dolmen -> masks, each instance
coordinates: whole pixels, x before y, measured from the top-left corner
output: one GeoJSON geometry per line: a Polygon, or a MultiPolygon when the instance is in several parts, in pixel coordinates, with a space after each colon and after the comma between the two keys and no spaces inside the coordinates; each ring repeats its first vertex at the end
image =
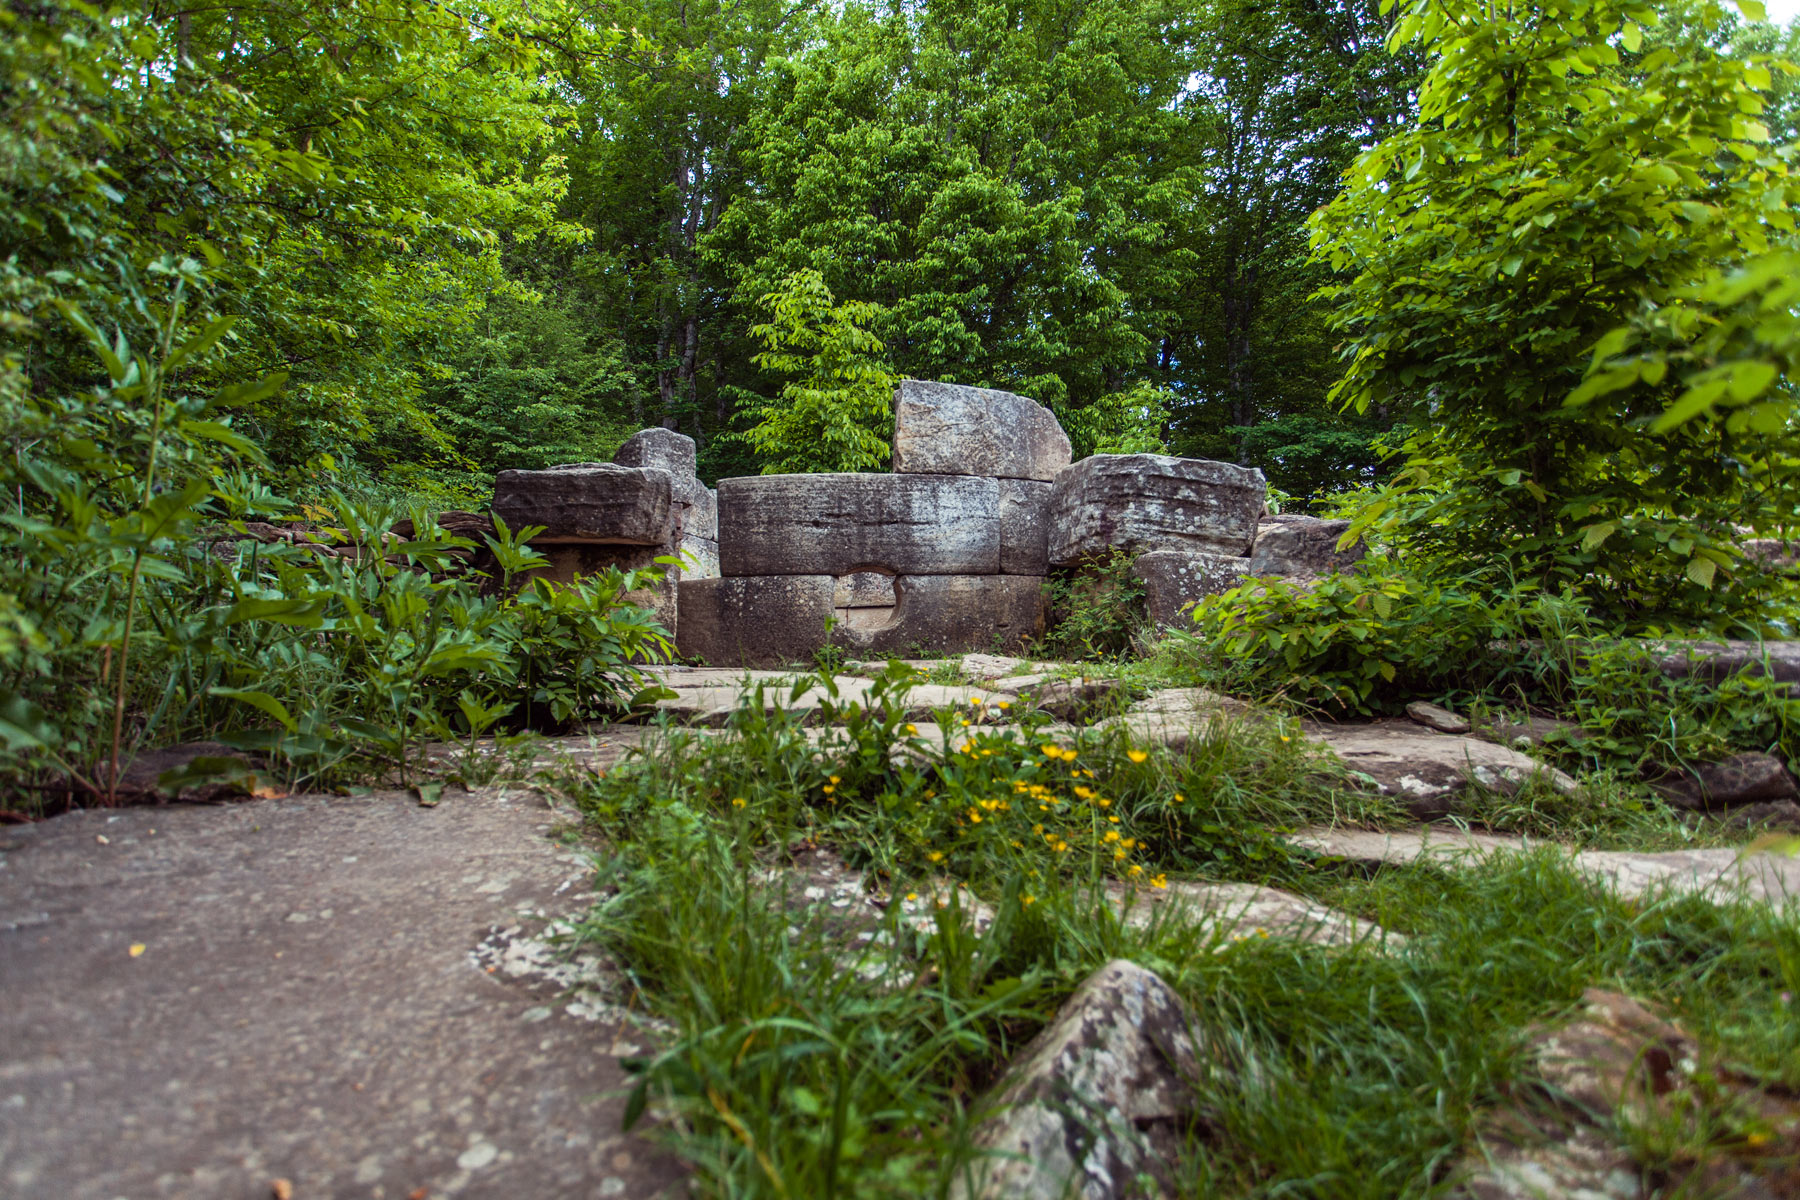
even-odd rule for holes
{"type": "Polygon", "coordinates": [[[722,479],[715,494],[697,479],[693,439],[667,429],[645,429],[628,441],[612,461],[499,474],[494,513],[513,527],[542,526],[532,545],[550,557],[543,574],[561,581],[610,566],[631,569],[679,554],[660,587],[642,599],[674,633],[681,656],[720,666],[781,666],[806,661],[829,645],[857,658],[1022,650],[1045,629],[1049,578],[1129,554],[1146,591],[1149,615],[1158,625],[1178,624],[1196,601],[1262,574],[1317,576],[1348,568],[1355,556],[1335,549],[1346,523],[1266,514],[1267,486],[1260,471],[1231,464],[1154,454],[1094,455],[1072,463],[1070,441],[1049,409],[1025,395],[945,383],[905,379],[895,391],[892,472],[763,475],[722,479]]]}

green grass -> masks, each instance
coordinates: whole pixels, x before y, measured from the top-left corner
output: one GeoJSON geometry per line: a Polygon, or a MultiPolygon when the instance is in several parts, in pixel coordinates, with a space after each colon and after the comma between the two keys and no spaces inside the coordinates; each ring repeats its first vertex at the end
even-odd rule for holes
{"type": "MultiPolygon", "coordinates": [[[[980,1096],[1086,974],[1120,955],[1155,969],[1192,1003],[1201,1036],[1237,1068],[1197,1080],[1199,1115],[1180,1166],[1183,1195],[1389,1197],[1442,1195],[1474,1122],[1517,1079],[1523,1029],[1569,1009],[1588,985],[1611,986],[1669,1007],[1720,1061],[1754,1079],[1800,1088],[1800,923],[1795,914],[1674,897],[1623,903],[1546,851],[1458,869],[1424,866],[1363,877],[1290,850],[1278,833],[1306,823],[1392,821],[1394,810],[1351,789],[1277,722],[1220,724],[1179,758],[1091,732],[1071,741],[983,732],[969,711],[940,715],[948,732],[975,735],[968,751],[941,753],[882,705],[906,677],[892,671],[866,708],[848,705],[823,733],[751,705],[722,736],[665,729],[644,753],[581,787],[579,799],[614,848],[601,880],[617,889],[584,927],[627,967],[645,1007],[679,1031],[663,1051],[637,1064],[640,1100],[668,1118],[658,1127],[696,1169],[705,1193],[726,1196],[939,1196],[974,1161],[969,1134],[980,1096]],[[1272,939],[1225,945],[1173,922],[1127,929],[1099,899],[1107,880],[1159,877],[1262,881],[1299,890],[1409,936],[1404,953],[1306,947],[1272,939]],[[828,902],[809,902],[784,866],[798,850],[833,846],[886,896],[939,893],[958,880],[992,909],[992,924],[977,935],[956,902],[922,932],[901,922],[898,907],[851,922],[828,902]]],[[[1602,788],[1580,802],[1529,791],[1494,816],[1594,843],[1675,835],[1602,788]]],[[[1618,1131],[1649,1160],[1677,1168],[1719,1152],[1744,1126],[1724,1093],[1677,1127],[1618,1131]]]]}

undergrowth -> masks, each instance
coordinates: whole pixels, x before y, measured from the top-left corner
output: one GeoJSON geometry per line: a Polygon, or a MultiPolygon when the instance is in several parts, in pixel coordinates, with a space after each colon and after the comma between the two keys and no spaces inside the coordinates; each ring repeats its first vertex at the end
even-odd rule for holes
{"type": "MultiPolygon", "coordinates": [[[[1118,956],[1155,969],[1193,1005],[1198,1035],[1234,1068],[1203,1074],[1181,1169],[1182,1194],[1200,1196],[1422,1197],[1443,1194],[1474,1120],[1517,1080],[1524,1027],[1567,1011],[1587,986],[1615,987],[1668,1007],[1733,1069],[1784,1087],[1800,1081],[1791,1048],[1800,1042],[1800,926],[1793,913],[1664,896],[1627,903],[1570,870],[1552,849],[1451,870],[1425,866],[1362,878],[1290,848],[1280,832],[1318,819],[1378,823],[1393,817],[1384,802],[1350,790],[1279,721],[1217,721],[1180,756],[1105,732],[996,731],[971,708],[908,718],[905,668],[892,667],[863,702],[829,701],[818,728],[752,702],[720,736],[665,729],[643,753],[579,788],[579,798],[612,847],[600,873],[609,895],[582,930],[623,962],[647,1011],[676,1030],[663,1050],[635,1063],[634,1120],[650,1111],[711,1194],[741,1196],[942,1196],[981,1161],[971,1134],[998,1074],[1084,976],[1118,956]],[[1121,888],[1155,889],[1187,878],[1266,882],[1306,892],[1407,936],[1405,950],[1312,947],[1274,938],[1239,942],[1165,918],[1131,928],[1119,916],[1121,888]],[[856,866],[883,914],[854,918],[805,889],[795,861],[824,847],[856,866]]],[[[1721,1099],[1719,1112],[1651,1147],[1668,1164],[1699,1162],[1745,1130],[1721,1099]]],[[[1515,797],[1520,822],[1618,832],[1607,809],[1555,811],[1550,795],[1515,797]]]]}

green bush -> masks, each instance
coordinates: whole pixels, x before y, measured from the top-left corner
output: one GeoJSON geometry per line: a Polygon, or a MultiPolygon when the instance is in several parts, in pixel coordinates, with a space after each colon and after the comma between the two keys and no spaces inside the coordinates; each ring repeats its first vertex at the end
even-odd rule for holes
{"type": "Polygon", "coordinates": [[[1280,697],[1329,712],[1370,714],[1393,709],[1414,698],[1485,688],[1494,676],[1490,642],[1517,636],[1518,606],[1511,596],[1489,599],[1452,584],[1429,581],[1383,560],[1368,560],[1360,573],[1328,577],[1312,585],[1275,578],[1251,580],[1220,596],[1206,598],[1193,610],[1194,632],[1186,645],[1195,667],[1229,690],[1259,697],[1280,697]]]}
{"type": "Polygon", "coordinates": [[[15,435],[13,453],[0,463],[0,484],[16,506],[0,517],[0,780],[29,789],[52,775],[93,796],[116,797],[117,769],[138,745],[209,737],[268,752],[315,776],[354,756],[397,767],[405,780],[414,742],[484,729],[509,714],[558,723],[625,706],[643,682],[635,665],[667,657],[669,638],[629,597],[657,574],[609,572],[561,587],[535,580],[515,591],[511,579],[544,561],[504,527],[488,545],[502,576],[492,581],[462,569],[474,543],[445,533],[427,513],[339,496],[310,514],[324,546],[235,539],[250,518],[286,519],[295,507],[264,482],[267,465],[258,447],[229,424],[232,406],[279,388],[279,378],[207,394],[189,389],[184,369],[205,360],[232,326],[229,319],[190,319],[190,301],[207,283],[196,263],[169,263],[166,287],[141,292],[158,333],[137,353],[121,331],[106,336],[72,305],[65,312],[105,372],[88,391],[42,394],[26,388],[0,389],[0,415],[15,435]],[[406,514],[414,521],[414,538],[396,545],[388,532],[406,514]]]}
{"type": "Polygon", "coordinates": [[[1048,584],[1049,614],[1047,631],[1039,644],[1039,652],[1049,657],[1082,660],[1115,660],[1125,656],[1136,646],[1145,624],[1145,590],[1141,579],[1133,572],[1134,556],[1116,550],[1107,560],[1052,579],[1048,584]]]}

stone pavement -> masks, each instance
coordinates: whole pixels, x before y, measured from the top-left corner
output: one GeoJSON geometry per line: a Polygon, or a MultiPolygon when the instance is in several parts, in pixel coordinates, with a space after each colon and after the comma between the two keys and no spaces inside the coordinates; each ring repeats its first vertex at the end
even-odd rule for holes
{"type": "Polygon", "coordinates": [[[578,851],[552,837],[565,822],[532,792],[447,790],[435,808],[396,794],[344,799],[309,796],[215,807],[177,806],[84,811],[0,832],[0,975],[7,1033],[0,1040],[0,1195],[26,1200],[176,1197],[266,1199],[287,1179],[294,1199],[648,1197],[682,1194],[682,1174],[670,1155],[620,1127],[627,1078],[616,1060],[649,1042],[606,997],[606,967],[594,956],[571,963],[538,936],[548,921],[587,909],[591,874],[578,851]],[[581,979],[600,991],[572,999],[565,986],[581,979]]]}
{"type": "MultiPolygon", "coordinates": [[[[1568,861],[1575,870],[1607,882],[1622,896],[1630,900],[1663,889],[1678,893],[1696,892],[1718,901],[1738,896],[1775,905],[1800,901],[1800,857],[1773,849],[1708,848],[1668,851],[1568,851],[1568,861]]],[[[1385,832],[1347,829],[1304,829],[1288,838],[1293,844],[1329,856],[1370,865],[1405,865],[1428,859],[1449,863],[1554,846],[1552,842],[1506,835],[1476,833],[1452,826],[1427,826],[1417,829],[1385,832]]]]}

